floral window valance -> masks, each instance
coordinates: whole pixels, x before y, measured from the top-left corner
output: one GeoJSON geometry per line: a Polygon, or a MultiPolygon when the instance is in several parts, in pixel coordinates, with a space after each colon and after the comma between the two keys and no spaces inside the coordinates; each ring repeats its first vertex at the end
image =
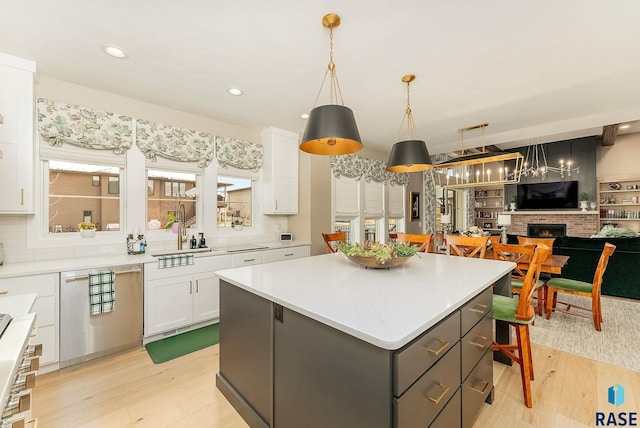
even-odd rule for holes
{"type": "Polygon", "coordinates": [[[43,140],[53,147],[62,147],[66,143],[90,149],[105,150],[110,150],[117,155],[123,155],[132,145],[132,117],[91,109],[77,105],[62,103],[55,103],[50,100],[38,99],[37,103],[38,113],[38,130],[43,140]]]}
{"type": "Polygon", "coordinates": [[[365,159],[357,154],[355,155],[331,156],[330,163],[332,171],[335,177],[339,178],[342,176],[359,180],[363,175],[365,171],[365,159]]]}
{"type": "Polygon", "coordinates": [[[214,158],[214,136],[203,132],[195,131],[162,124],[158,124],[145,120],[138,119],[136,122],[136,144],[146,158],[156,162],[158,156],[171,160],[182,162],[196,162],[199,167],[207,167],[214,158]]]}
{"type": "Polygon", "coordinates": [[[372,182],[383,183],[387,182],[389,177],[389,173],[386,169],[386,165],[383,161],[369,159],[365,159],[365,180],[368,182],[372,182]]]}
{"type": "Polygon", "coordinates": [[[215,140],[216,146],[216,156],[219,166],[223,168],[230,166],[241,169],[247,169],[256,172],[261,169],[263,162],[263,148],[262,144],[245,141],[227,137],[223,137],[217,136],[215,140]]]}
{"type": "Polygon", "coordinates": [[[332,172],[336,178],[345,177],[354,178],[358,180],[364,176],[367,182],[389,183],[392,185],[407,185],[409,181],[409,173],[394,173],[386,170],[386,165],[383,161],[368,159],[356,154],[352,155],[332,156],[330,161],[332,172]]]}

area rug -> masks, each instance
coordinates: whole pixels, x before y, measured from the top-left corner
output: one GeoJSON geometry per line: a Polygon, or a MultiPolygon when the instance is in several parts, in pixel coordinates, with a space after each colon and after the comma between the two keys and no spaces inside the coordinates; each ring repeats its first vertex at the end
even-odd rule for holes
{"type": "Polygon", "coordinates": [[[217,344],[219,340],[219,323],[193,330],[146,344],[145,347],[152,361],[157,364],[165,362],[204,348],[217,344]]]}
{"type": "MultiPolygon", "coordinates": [[[[544,317],[536,317],[534,325],[530,327],[531,341],[538,344],[634,371],[640,372],[640,355],[638,351],[638,344],[640,340],[640,302],[632,300],[608,297],[602,297],[602,310],[603,316],[602,331],[596,331],[591,318],[585,318],[554,312],[549,321],[544,317]]],[[[562,295],[558,299],[583,306],[590,307],[591,303],[590,299],[578,296],[562,295]]]]}

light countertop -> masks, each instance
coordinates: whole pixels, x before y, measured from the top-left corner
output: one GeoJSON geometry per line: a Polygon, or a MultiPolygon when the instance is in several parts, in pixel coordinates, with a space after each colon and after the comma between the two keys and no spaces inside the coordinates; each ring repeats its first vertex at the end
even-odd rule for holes
{"type": "Polygon", "coordinates": [[[193,250],[186,248],[180,251],[167,249],[161,250],[151,250],[144,254],[128,255],[130,254],[110,255],[112,254],[102,256],[64,259],[19,263],[6,263],[0,267],[0,278],[6,278],[22,276],[52,273],[82,269],[89,269],[115,266],[157,262],[158,260],[155,256],[168,254],[193,253],[195,257],[214,256],[230,254],[238,252],[256,250],[268,250],[300,246],[307,246],[311,243],[302,241],[286,242],[273,241],[275,242],[262,242],[246,244],[237,244],[225,246],[215,246],[205,249],[197,249],[193,250]]]}
{"type": "Polygon", "coordinates": [[[514,263],[483,259],[469,259],[460,257],[423,253],[413,257],[405,265],[390,269],[366,269],[349,261],[341,253],[336,253],[266,264],[216,271],[221,278],[232,284],[381,348],[393,350],[400,348],[437,323],[513,269],[514,263]]]}

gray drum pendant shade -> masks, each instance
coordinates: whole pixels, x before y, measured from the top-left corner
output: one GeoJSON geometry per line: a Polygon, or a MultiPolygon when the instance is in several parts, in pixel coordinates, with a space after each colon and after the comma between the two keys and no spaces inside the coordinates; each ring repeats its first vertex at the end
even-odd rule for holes
{"type": "Polygon", "coordinates": [[[410,84],[415,78],[414,74],[409,74],[402,77],[402,82],[406,83],[407,95],[407,104],[400,128],[401,130],[406,119],[408,135],[408,139],[394,144],[390,154],[386,169],[391,172],[417,172],[433,168],[430,156],[425,141],[416,139],[416,131],[411,109],[410,104],[410,84]]]}
{"type": "Polygon", "coordinates": [[[393,172],[413,172],[422,171],[433,167],[429,153],[425,142],[421,140],[408,140],[395,143],[392,148],[389,159],[387,163],[387,170],[393,172]]]}
{"type": "Polygon", "coordinates": [[[310,113],[307,125],[301,143],[299,147],[302,151],[313,154],[326,155],[340,155],[354,153],[362,149],[363,145],[359,133],[352,110],[346,106],[335,104],[316,106],[310,113]]]}

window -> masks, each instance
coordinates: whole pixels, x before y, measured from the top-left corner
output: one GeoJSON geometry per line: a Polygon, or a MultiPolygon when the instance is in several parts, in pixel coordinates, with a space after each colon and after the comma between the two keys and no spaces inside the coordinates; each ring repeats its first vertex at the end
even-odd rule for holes
{"type": "Polygon", "coordinates": [[[98,231],[118,231],[121,221],[120,185],[122,169],[118,167],[102,165],[49,160],[44,162],[45,168],[48,173],[48,233],[62,233],[77,232],[79,223],[86,222],[94,223],[98,231]],[[115,188],[115,194],[110,191],[115,188]]]}
{"type": "Polygon", "coordinates": [[[254,209],[253,196],[254,183],[251,179],[228,176],[218,176],[217,189],[217,224],[218,228],[231,228],[233,224],[242,224],[244,228],[253,226],[254,209]]]}
{"type": "Polygon", "coordinates": [[[147,230],[172,230],[178,226],[178,220],[182,221],[184,226],[188,228],[197,228],[197,175],[193,173],[182,173],[163,170],[147,170],[147,230]]]}

